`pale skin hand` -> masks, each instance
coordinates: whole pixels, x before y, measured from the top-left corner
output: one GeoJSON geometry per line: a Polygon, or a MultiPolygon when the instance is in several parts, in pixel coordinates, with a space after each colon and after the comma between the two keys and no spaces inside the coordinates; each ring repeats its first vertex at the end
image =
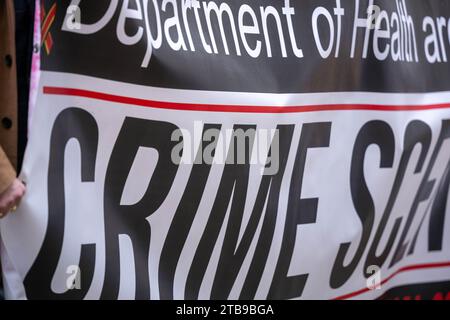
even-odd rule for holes
{"type": "Polygon", "coordinates": [[[19,205],[20,201],[25,194],[26,188],[24,184],[19,179],[15,179],[8,189],[0,195],[0,218],[2,218],[15,207],[19,205]]]}

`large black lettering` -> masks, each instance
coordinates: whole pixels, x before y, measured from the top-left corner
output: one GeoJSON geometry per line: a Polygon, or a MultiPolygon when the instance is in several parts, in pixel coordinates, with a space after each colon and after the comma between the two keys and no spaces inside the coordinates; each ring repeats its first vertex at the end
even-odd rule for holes
{"type": "Polygon", "coordinates": [[[48,222],[45,237],[39,253],[24,281],[28,299],[83,299],[89,289],[92,281],[95,265],[95,244],[82,244],[79,267],[81,271],[81,290],[70,290],[60,294],[52,292],[51,285],[53,276],[57,267],[64,240],[65,218],[65,192],[64,159],[66,146],[70,139],[75,139],[79,143],[81,160],[81,178],[83,182],[93,182],[95,178],[95,171],[98,142],[98,127],[94,118],[87,112],[78,108],[68,108],[61,112],[57,117],[54,123],[51,135],[48,175],[48,222]]]}
{"type": "MultiPolygon", "coordinates": [[[[450,120],[444,120],[442,123],[442,128],[435,147],[431,156],[428,166],[415,197],[402,233],[389,267],[393,266],[402,260],[410,243],[406,238],[411,226],[420,203],[428,200],[436,183],[434,179],[429,179],[432,170],[439,154],[445,141],[450,138],[450,120]]],[[[432,219],[429,223],[436,223],[436,221],[444,219],[441,215],[445,214],[445,211],[438,213],[435,210],[432,219]]],[[[416,236],[411,243],[411,247],[408,255],[413,253],[417,236],[416,236]]],[[[444,233],[439,233],[440,227],[436,230],[431,231],[436,233],[440,239],[444,233]]]]}
{"type": "MultiPolygon", "coordinates": [[[[273,140],[269,153],[275,152],[279,152],[278,157],[280,161],[276,175],[265,174],[262,179],[249,221],[244,230],[241,241],[238,243],[239,232],[242,225],[243,211],[239,212],[237,211],[231,212],[213,284],[211,298],[214,299],[228,299],[230,293],[254,238],[263,213],[267,201],[267,207],[260,235],[258,239],[257,248],[255,252],[249,272],[244,285],[244,289],[240,296],[241,299],[250,299],[256,291],[262,274],[263,268],[266,263],[270,248],[274,230],[278,208],[280,190],[283,176],[291,144],[294,125],[288,126],[278,126],[276,135],[278,136],[273,140]],[[279,147],[273,145],[280,143],[279,147]]],[[[269,172],[266,167],[265,173],[269,172]]]]}
{"type": "MultiPolygon", "coordinates": [[[[255,126],[242,126],[235,126],[224,170],[213,206],[206,226],[195,254],[188,276],[186,284],[185,295],[185,299],[197,299],[202,281],[208,265],[213,250],[224,221],[229,205],[231,205],[230,214],[230,218],[237,215],[241,215],[244,210],[246,196],[249,178],[250,152],[253,147],[255,131],[255,126]],[[248,133],[247,138],[243,137],[248,133]]],[[[230,228],[238,228],[229,224],[226,232],[230,232],[230,228]]]]}
{"type": "Polygon", "coordinates": [[[402,220],[401,216],[395,220],[394,225],[390,234],[386,245],[381,254],[377,256],[378,247],[392,212],[393,207],[397,198],[414,149],[417,145],[421,146],[419,158],[414,170],[415,175],[421,172],[428,153],[429,152],[432,136],[431,128],[424,122],[415,120],[408,124],[405,134],[404,143],[404,150],[402,154],[399,166],[389,198],[384,212],[379,224],[368,253],[365,265],[366,277],[372,276],[367,271],[369,266],[375,266],[382,267],[391,251],[398,233],[402,220]]]}
{"type": "Polygon", "coordinates": [[[160,299],[173,299],[173,288],[176,269],[185,243],[205,190],[206,185],[211,168],[211,163],[205,163],[204,152],[209,148],[213,148],[211,155],[214,156],[218,139],[218,135],[214,135],[214,131],[220,133],[221,125],[206,124],[202,135],[204,138],[206,132],[212,133],[211,140],[207,141],[203,139],[198,151],[195,162],[186,187],[171,224],[162,250],[159,267],[159,277],[160,299]]]}
{"type": "Polygon", "coordinates": [[[162,204],[170,190],[178,168],[177,164],[172,161],[171,156],[172,150],[178,142],[171,141],[171,135],[178,128],[171,123],[132,118],[126,117],[113,151],[106,174],[104,207],[105,215],[106,261],[104,282],[101,295],[102,299],[116,299],[119,291],[120,268],[119,235],[125,234],[129,236],[133,246],[134,256],[136,288],[135,299],[150,299],[150,293],[148,259],[151,230],[146,218],[152,215],[162,204]],[[140,147],[153,148],[158,152],[158,161],[144,196],[138,203],[131,205],[121,205],[120,203],[123,191],[129,172],[140,147]]]}
{"type": "Polygon", "coordinates": [[[447,199],[449,194],[450,178],[450,161],[446,168],[445,172],[438,189],[431,210],[430,215],[430,219],[428,229],[428,251],[442,251],[444,232],[445,220],[445,216],[447,212],[447,205],[448,207],[447,199]]]}
{"type": "Polygon", "coordinates": [[[291,180],[286,218],[281,249],[271,286],[268,295],[268,299],[289,299],[301,296],[309,274],[287,276],[294,248],[298,225],[309,224],[315,223],[317,214],[318,198],[308,199],[303,199],[300,197],[302,189],[304,173],[308,149],[313,148],[324,148],[329,147],[331,130],[331,123],[314,123],[304,124],[302,130],[291,180]]]}
{"type": "Polygon", "coordinates": [[[279,170],[275,176],[267,176],[263,177],[258,193],[256,202],[254,208],[254,212],[262,212],[267,198],[267,206],[260,234],[252,261],[241,291],[240,298],[248,300],[254,299],[266,264],[273,238],[278,212],[280,190],[291,146],[294,129],[294,125],[284,126],[278,126],[279,138],[279,157],[280,161],[279,166],[279,170]],[[269,189],[269,193],[268,198],[266,197],[269,189]]]}
{"type": "Polygon", "coordinates": [[[358,135],[355,144],[352,157],[350,177],[350,183],[352,199],[358,216],[362,224],[362,235],[355,254],[351,261],[348,265],[343,264],[349,250],[351,243],[342,243],[339,248],[333,267],[330,279],[330,286],[333,288],[339,288],[348,280],[356,268],[364,252],[370,237],[374,222],[375,210],[374,202],[367,185],[364,175],[364,162],[367,149],[372,145],[377,145],[380,150],[380,168],[388,168],[392,167],[395,153],[395,141],[394,134],[390,126],[386,122],[380,121],[371,121],[363,126],[358,135]]]}
{"type": "MultiPolygon", "coordinates": [[[[442,246],[444,233],[445,217],[447,206],[447,201],[450,178],[449,172],[450,168],[450,160],[444,169],[443,176],[436,188],[436,193],[434,198],[425,211],[415,233],[415,234],[408,251],[408,255],[414,254],[413,253],[418,239],[419,233],[429,212],[430,215],[428,229],[428,251],[438,251],[442,250],[442,246]]],[[[432,156],[432,160],[435,153],[436,157],[442,149],[446,134],[445,131],[450,129],[443,125],[437,144],[432,156]]],[[[433,165],[434,167],[435,160],[433,160],[433,165]]]]}

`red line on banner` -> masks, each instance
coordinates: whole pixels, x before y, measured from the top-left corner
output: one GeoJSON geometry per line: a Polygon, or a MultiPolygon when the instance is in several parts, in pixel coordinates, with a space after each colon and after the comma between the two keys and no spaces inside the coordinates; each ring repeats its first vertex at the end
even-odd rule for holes
{"type": "MultiPolygon", "coordinates": [[[[401,273],[417,270],[432,269],[450,267],[450,262],[443,262],[439,263],[435,263],[421,264],[406,266],[399,269],[388,277],[381,281],[380,285],[383,285],[401,273]]],[[[352,298],[363,294],[372,290],[368,288],[364,288],[357,291],[340,296],[331,300],[344,300],[352,298]]]]}
{"type": "Polygon", "coordinates": [[[116,95],[93,91],[73,88],[53,87],[45,86],[43,89],[44,94],[57,95],[74,96],[119,103],[159,109],[190,111],[224,112],[247,113],[296,113],[320,111],[339,111],[358,110],[381,111],[414,111],[440,109],[450,108],[450,103],[425,105],[385,105],[363,104],[338,104],[316,105],[292,106],[260,106],[238,105],[201,104],[165,102],[116,95]]]}

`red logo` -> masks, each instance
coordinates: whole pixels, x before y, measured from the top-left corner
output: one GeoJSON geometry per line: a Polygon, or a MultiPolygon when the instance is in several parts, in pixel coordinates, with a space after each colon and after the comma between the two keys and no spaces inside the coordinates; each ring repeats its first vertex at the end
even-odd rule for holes
{"type": "Polygon", "coordinates": [[[44,5],[44,1],[42,1],[41,4],[41,34],[42,44],[44,47],[47,54],[48,55],[49,55],[54,44],[52,36],[50,32],[51,27],[55,19],[56,13],[56,3],[52,5],[52,6],[48,12],[49,13],[46,13],[44,5]]]}

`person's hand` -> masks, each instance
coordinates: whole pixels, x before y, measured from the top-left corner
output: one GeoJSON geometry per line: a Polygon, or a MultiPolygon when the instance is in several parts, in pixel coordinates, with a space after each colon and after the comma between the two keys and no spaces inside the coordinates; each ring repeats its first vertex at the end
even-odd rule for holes
{"type": "Polygon", "coordinates": [[[0,195],[0,219],[4,217],[7,213],[11,211],[15,211],[25,193],[26,189],[25,184],[18,179],[15,179],[8,189],[0,195]]]}

